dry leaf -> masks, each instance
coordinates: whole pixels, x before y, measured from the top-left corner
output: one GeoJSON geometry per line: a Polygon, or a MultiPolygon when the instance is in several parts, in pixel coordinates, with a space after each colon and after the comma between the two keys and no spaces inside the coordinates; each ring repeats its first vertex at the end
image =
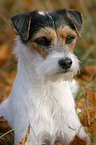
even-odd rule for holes
{"type": "Polygon", "coordinates": [[[9,95],[11,90],[11,86],[8,85],[0,82],[1,83],[0,86],[0,103],[6,99],[6,97],[7,99],[9,95]]]}
{"type": "Polygon", "coordinates": [[[93,139],[93,144],[95,145],[96,143],[96,117],[93,122],[90,126],[89,129],[90,133],[92,133],[93,139]]]}
{"type": "Polygon", "coordinates": [[[0,117],[0,131],[7,132],[5,131],[9,131],[9,128],[7,120],[6,120],[2,117],[0,117]]]}
{"type": "Polygon", "coordinates": [[[96,106],[96,102],[95,93],[91,90],[88,88],[86,88],[86,92],[88,104],[93,105],[91,106],[96,106]]]}
{"type": "Polygon", "coordinates": [[[90,126],[93,122],[93,121],[96,116],[96,101],[94,92],[88,88],[85,88],[86,92],[87,99],[86,97],[86,99],[84,98],[80,98],[82,99],[78,100],[76,104],[76,108],[78,108],[82,110],[81,114],[80,112],[79,115],[79,119],[80,117],[81,122],[83,125],[89,127],[87,126],[91,127],[90,126]]]}
{"type": "Polygon", "coordinates": [[[76,108],[78,108],[82,110],[85,110],[86,104],[86,100],[83,98],[81,98],[81,99],[77,101],[76,106],[76,108]]]}
{"type": "Polygon", "coordinates": [[[30,130],[31,126],[29,124],[25,137],[21,140],[22,141],[15,144],[17,145],[25,145],[26,142],[30,133],[30,130]]]}
{"type": "Polygon", "coordinates": [[[88,143],[88,139],[86,138],[82,138],[77,135],[76,135],[73,140],[68,144],[71,145],[90,145],[88,143]]]}
{"type": "Polygon", "coordinates": [[[86,73],[90,75],[94,73],[96,74],[96,66],[94,65],[87,65],[89,66],[84,66],[83,68],[86,73]]]}
{"type": "Polygon", "coordinates": [[[1,138],[0,139],[0,145],[13,145],[14,143],[14,136],[12,132],[8,133],[6,132],[8,132],[10,129],[9,125],[8,127],[8,122],[2,117],[0,117],[0,136],[1,136],[4,135],[4,136],[1,138]],[[6,133],[7,133],[7,134],[5,135],[3,134],[6,133]]]}
{"type": "Polygon", "coordinates": [[[86,111],[82,111],[82,112],[78,114],[79,118],[81,122],[84,126],[90,126],[91,123],[92,124],[93,123],[95,115],[93,114],[95,114],[95,110],[94,107],[88,107],[86,111]],[[89,123],[90,121],[90,124],[89,123]]]}
{"type": "Polygon", "coordinates": [[[0,46],[0,66],[4,64],[4,62],[7,60],[8,56],[8,44],[4,44],[0,46]]]}
{"type": "Polygon", "coordinates": [[[16,74],[16,71],[12,70],[11,72],[6,72],[6,73],[2,71],[0,74],[0,103],[7,98],[8,98],[9,95],[11,91],[13,82],[15,78],[16,74]]]}
{"type": "Polygon", "coordinates": [[[89,79],[90,78],[88,77],[93,75],[93,80],[96,80],[96,65],[89,65],[87,66],[88,65],[84,66],[82,71],[81,72],[79,76],[79,78],[87,80],[89,79]]]}

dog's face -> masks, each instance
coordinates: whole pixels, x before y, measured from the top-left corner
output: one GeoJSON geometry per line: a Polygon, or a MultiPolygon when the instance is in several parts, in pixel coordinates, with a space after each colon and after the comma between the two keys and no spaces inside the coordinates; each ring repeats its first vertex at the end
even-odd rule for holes
{"type": "MultiPolygon", "coordinates": [[[[19,14],[11,18],[11,23],[13,27],[20,37],[22,43],[28,47],[25,48],[30,50],[27,52],[35,56],[31,63],[34,65],[34,68],[38,76],[43,77],[47,79],[56,80],[62,78],[60,79],[68,80],[72,78],[77,73],[79,69],[79,62],[77,58],[73,53],[73,49],[75,45],[77,37],[80,33],[82,26],[82,18],[81,14],[77,11],[73,10],[68,10],[62,9],[64,10],[60,10],[53,12],[48,12],[46,13],[42,12],[38,12],[37,10],[23,14],[19,14]]],[[[26,56],[28,55],[26,50],[26,56]]]]}

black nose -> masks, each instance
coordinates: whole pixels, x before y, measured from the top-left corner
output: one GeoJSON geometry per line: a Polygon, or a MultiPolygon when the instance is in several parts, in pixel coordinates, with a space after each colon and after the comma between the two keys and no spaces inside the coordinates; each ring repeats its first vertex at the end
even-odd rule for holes
{"type": "Polygon", "coordinates": [[[59,62],[58,62],[60,66],[62,69],[66,69],[66,70],[70,68],[72,65],[72,60],[70,58],[67,58],[59,60],[59,62]]]}

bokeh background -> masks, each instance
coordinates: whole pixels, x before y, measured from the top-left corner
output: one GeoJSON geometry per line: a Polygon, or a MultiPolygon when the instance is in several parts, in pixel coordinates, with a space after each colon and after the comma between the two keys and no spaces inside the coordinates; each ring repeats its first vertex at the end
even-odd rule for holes
{"type": "Polygon", "coordinates": [[[80,106],[83,111],[83,114],[82,111],[79,117],[80,117],[81,121],[91,136],[92,144],[96,144],[96,0],[0,0],[0,102],[7,98],[11,90],[12,85],[16,75],[16,67],[17,61],[12,53],[12,50],[14,46],[14,42],[15,34],[11,27],[9,23],[9,18],[14,15],[18,13],[21,13],[29,11],[36,9],[39,11],[54,11],[54,10],[63,8],[70,9],[75,9],[81,11],[83,15],[84,19],[84,25],[82,31],[82,37],[78,39],[78,41],[74,50],[74,52],[78,57],[81,62],[80,64],[81,72],[77,77],[77,79],[80,84],[80,91],[78,95],[78,97],[76,101],[76,107],[80,108],[80,106]],[[87,110],[87,114],[86,112],[85,110],[87,110]]]}

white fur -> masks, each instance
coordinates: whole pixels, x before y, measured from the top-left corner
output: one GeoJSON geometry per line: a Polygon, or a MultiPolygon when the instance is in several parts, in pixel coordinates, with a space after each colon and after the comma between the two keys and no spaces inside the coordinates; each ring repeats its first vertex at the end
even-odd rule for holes
{"type": "Polygon", "coordinates": [[[45,13],[41,11],[42,12],[38,12],[39,14],[45,16],[45,13]]]}
{"type": "Polygon", "coordinates": [[[71,79],[72,80],[73,76],[78,72],[79,68],[78,60],[76,56],[70,52],[63,52],[65,51],[59,52],[58,50],[53,51],[47,56],[45,60],[40,56],[37,52],[32,54],[28,48],[18,40],[20,39],[18,37],[17,45],[14,51],[16,54],[18,58],[17,75],[13,85],[11,93],[8,99],[1,104],[0,109],[0,115],[2,115],[7,119],[10,126],[12,128],[20,127],[19,129],[15,129],[14,132],[15,138],[15,142],[14,144],[21,141],[24,136],[25,136],[27,127],[28,127],[29,123],[31,124],[30,134],[26,143],[26,145],[40,145],[45,142],[43,141],[48,138],[51,142],[52,145],[54,145],[54,142],[57,138],[62,136],[63,140],[64,138],[64,143],[68,144],[73,138],[76,134],[78,134],[82,137],[83,137],[87,136],[82,126],[81,125],[75,110],[75,105],[72,93],[76,93],[78,89],[75,81],[71,82],[71,87],[70,86],[69,80],[71,79]],[[62,71],[58,64],[59,59],[66,57],[64,56],[67,56],[71,58],[73,62],[72,67],[70,68],[68,73],[62,74],[64,73],[58,73],[62,71]],[[73,88],[73,92],[71,89],[70,88],[73,88]]]}

